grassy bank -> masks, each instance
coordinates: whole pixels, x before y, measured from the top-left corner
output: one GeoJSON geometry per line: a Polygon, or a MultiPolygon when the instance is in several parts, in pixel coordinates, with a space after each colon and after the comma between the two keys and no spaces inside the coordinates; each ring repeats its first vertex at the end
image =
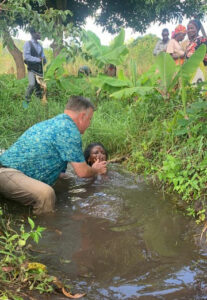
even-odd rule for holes
{"type": "MultiPolygon", "coordinates": [[[[188,120],[183,114],[180,96],[176,94],[168,100],[164,100],[160,94],[154,91],[139,99],[115,100],[109,99],[106,94],[99,97],[92,93],[93,89],[82,92],[84,96],[90,96],[97,108],[91,126],[83,136],[83,146],[93,141],[100,141],[106,146],[111,157],[126,156],[125,166],[130,170],[139,174],[154,175],[168,190],[177,192],[188,214],[198,217],[199,222],[205,218],[207,183],[207,136],[206,125],[207,107],[205,98],[199,89],[188,90],[188,120]]],[[[44,107],[34,95],[28,110],[23,110],[21,102],[23,98],[27,83],[26,79],[18,81],[10,75],[0,76],[0,99],[1,103],[0,116],[0,149],[6,149],[29,127],[35,123],[52,117],[62,112],[70,94],[65,92],[54,82],[48,84],[48,106],[44,107]]]]}

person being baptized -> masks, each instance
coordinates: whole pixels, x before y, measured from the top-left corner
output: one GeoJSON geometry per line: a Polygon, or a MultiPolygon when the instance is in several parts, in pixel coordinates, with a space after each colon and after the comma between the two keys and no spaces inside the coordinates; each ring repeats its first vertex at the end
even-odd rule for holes
{"type": "Polygon", "coordinates": [[[107,161],[108,155],[107,151],[103,145],[102,143],[90,143],[86,148],[84,152],[84,156],[87,164],[91,166],[97,161],[107,161]]]}

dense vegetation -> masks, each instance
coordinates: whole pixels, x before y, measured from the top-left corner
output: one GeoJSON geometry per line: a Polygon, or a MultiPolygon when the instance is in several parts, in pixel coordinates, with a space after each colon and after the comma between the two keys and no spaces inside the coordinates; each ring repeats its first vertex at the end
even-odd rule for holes
{"type": "Polygon", "coordinates": [[[124,31],[107,47],[103,47],[97,37],[89,32],[82,50],[73,62],[68,57],[68,53],[62,52],[56,59],[52,60],[45,73],[48,90],[48,106],[40,105],[40,100],[33,96],[32,101],[27,110],[22,109],[22,102],[27,84],[27,79],[17,80],[14,74],[1,74],[0,79],[0,149],[6,149],[29,127],[38,122],[54,116],[63,112],[64,106],[70,96],[74,94],[82,95],[91,99],[97,108],[90,127],[83,136],[84,146],[90,142],[95,141],[102,142],[108,150],[111,158],[125,157],[124,164],[129,170],[153,179],[168,190],[176,192],[179,205],[186,213],[196,218],[197,222],[203,221],[206,215],[207,171],[207,106],[206,83],[196,86],[190,85],[190,78],[203,58],[205,49],[201,47],[194,57],[179,69],[175,67],[172,58],[168,55],[161,55],[156,61],[151,53],[156,41],[155,36],[147,36],[126,47],[124,43],[124,31]],[[104,64],[116,62],[118,50],[120,54],[117,78],[108,77],[103,74],[104,64]],[[82,64],[90,65],[93,75],[90,77],[77,77],[78,68],[82,64]],[[84,59],[86,52],[91,60],[85,61],[84,59]]]}
{"type": "MultiPolygon", "coordinates": [[[[27,112],[23,111],[22,102],[27,83],[27,79],[17,81],[13,75],[1,75],[0,84],[1,113],[0,124],[1,129],[0,148],[4,149],[8,147],[20,136],[22,132],[35,123],[61,113],[69,96],[73,94],[78,94],[91,98],[97,107],[92,124],[83,138],[84,144],[94,141],[101,141],[109,151],[111,157],[120,156],[126,156],[126,164],[131,171],[147,175],[154,175],[173,190],[179,193],[189,213],[195,216],[197,211],[204,219],[207,175],[206,170],[207,161],[206,150],[206,115],[207,107],[206,96],[203,86],[193,87],[186,82],[185,86],[180,88],[185,89],[185,98],[176,86],[176,82],[172,85],[173,80],[167,73],[168,84],[162,77],[162,61],[157,66],[160,70],[160,77],[155,71],[155,67],[149,68],[153,61],[152,52],[146,52],[147,59],[142,63],[143,52],[146,47],[151,50],[157,40],[152,36],[147,36],[128,48],[128,53],[124,54],[125,59],[120,64],[118,78],[110,78],[101,74],[95,77],[87,78],[79,78],[66,74],[71,71],[70,62],[66,67],[62,67],[66,61],[65,54],[60,55],[50,66],[46,73],[48,89],[48,99],[49,103],[47,107],[39,106],[39,99],[34,98],[27,112]],[[146,71],[147,66],[149,70],[140,76],[141,71],[146,71]]],[[[93,73],[103,70],[100,66],[105,56],[112,60],[111,49],[103,49],[109,53],[92,59],[90,63],[93,73]]],[[[115,42],[121,48],[121,33],[115,42]]],[[[79,62],[84,59],[79,57],[76,61],[77,68],[79,62]]],[[[93,49],[90,44],[90,55],[93,55],[93,49]]],[[[165,62],[171,64],[170,56],[165,62]]],[[[73,70],[72,74],[77,74],[77,70],[73,70]]],[[[189,73],[189,66],[185,67],[189,73]]],[[[87,43],[84,50],[87,51],[87,43]]]]}

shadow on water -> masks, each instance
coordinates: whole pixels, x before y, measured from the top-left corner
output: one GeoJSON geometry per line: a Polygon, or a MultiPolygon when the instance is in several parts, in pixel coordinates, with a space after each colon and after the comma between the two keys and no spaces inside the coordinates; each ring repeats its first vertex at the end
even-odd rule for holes
{"type": "MultiPolygon", "coordinates": [[[[87,292],[85,299],[101,300],[106,299],[114,300],[119,299],[207,299],[206,293],[207,280],[206,269],[207,265],[206,252],[196,246],[194,238],[195,231],[194,224],[175,209],[169,199],[164,199],[162,194],[151,186],[133,176],[117,166],[112,166],[107,176],[98,178],[95,182],[79,180],[73,177],[68,180],[63,180],[55,186],[57,196],[56,211],[54,215],[38,217],[35,222],[47,228],[38,246],[38,250],[44,252],[38,256],[38,260],[46,264],[49,269],[49,273],[65,280],[69,279],[72,283],[75,291],[87,292]]],[[[62,299],[59,295],[59,298],[51,296],[50,299],[62,299]]]]}

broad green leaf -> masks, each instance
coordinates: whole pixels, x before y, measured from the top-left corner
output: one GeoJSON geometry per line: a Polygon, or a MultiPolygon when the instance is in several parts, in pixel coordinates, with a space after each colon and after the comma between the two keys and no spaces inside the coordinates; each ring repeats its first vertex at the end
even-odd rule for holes
{"type": "Polygon", "coordinates": [[[122,46],[124,44],[125,36],[125,32],[123,28],[122,28],[120,32],[114,39],[113,41],[112,39],[110,46],[108,47],[112,50],[116,49],[118,47],[122,46]]]}
{"type": "Polygon", "coordinates": [[[66,61],[66,53],[63,51],[61,51],[59,55],[54,59],[48,67],[45,74],[45,78],[54,78],[54,75],[56,75],[56,78],[62,75],[64,71],[63,65],[66,61]]]}
{"type": "Polygon", "coordinates": [[[92,47],[95,47],[100,50],[99,51],[101,50],[101,43],[99,38],[96,34],[91,31],[87,31],[86,33],[85,31],[86,44],[89,49],[92,47]]]}
{"type": "Polygon", "coordinates": [[[118,79],[124,81],[122,80],[127,80],[127,78],[124,74],[124,71],[121,69],[119,70],[117,75],[118,79]]]}
{"type": "Polygon", "coordinates": [[[112,93],[110,96],[111,97],[117,99],[128,98],[136,95],[139,96],[143,96],[147,93],[153,89],[153,87],[134,87],[130,88],[125,88],[117,92],[112,93]]]}
{"type": "Polygon", "coordinates": [[[125,55],[128,54],[128,50],[125,45],[118,47],[114,49],[111,51],[107,51],[104,55],[100,56],[99,55],[99,59],[105,64],[109,64],[110,63],[115,65],[119,65],[123,62],[124,58],[125,55]]]}
{"type": "Polygon", "coordinates": [[[107,46],[101,45],[100,40],[96,35],[96,34],[90,31],[84,32],[83,38],[84,46],[85,49],[88,54],[93,57],[97,65],[101,67],[106,64],[110,64],[119,65],[123,62],[125,56],[128,52],[127,48],[124,44],[124,39],[125,33],[123,29],[122,29],[118,36],[114,38],[111,45],[107,46]]]}
{"type": "Polygon", "coordinates": [[[170,86],[169,85],[169,90],[174,87],[180,77],[182,76],[182,77],[185,82],[190,80],[204,58],[206,51],[206,47],[204,44],[200,46],[194,53],[180,68],[180,69],[173,80],[170,86]]]}
{"type": "Polygon", "coordinates": [[[204,44],[200,46],[189,59],[185,62],[181,68],[182,72],[183,79],[186,81],[190,80],[202,61],[203,61],[206,51],[206,44],[205,46],[204,44]]]}
{"type": "Polygon", "coordinates": [[[132,83],[134,87],[136,86],[137,78],[137,72],[136,65],[135,61],[131,59],[130,61],[130,65],[131,77],[132,83]]]}
{"type": "Polygon", "coordinates": [[[29,217],[28,216],[28,221],[30,225],[32,230],[34,229],[35,225],[34,221],[29,217]]]}
{"type": "Polygon", "coordinates": [[[122,80],[115,78],[107,76],[99,76],[96,78],[90,78],[90,82],[95,86],[102,88],[105,84],[110,86],[117,87],[125,87],[130,86],[130,81],[128,80],[122,80]]]}
{"type": "Polygon", "coordinates": [[[176,69],[176,65],[173,59],[170,55],[171,54],[165,53],[164,52],[159,55],[158,56],[156,60],[156,64],[158,68],[160,76],[161,76],[161,83],[163,88],[167,91],[172,82],[173,76],[175,75],[176,69]]]}
{"type": "Polygon", "coordinates": [[[111,77],[108,77],[104,78],[104,83],[111,86],[116,87],[125,87],[130,86],[130,81],[128,80],[124,80],[124,81],[111,77]]]}

